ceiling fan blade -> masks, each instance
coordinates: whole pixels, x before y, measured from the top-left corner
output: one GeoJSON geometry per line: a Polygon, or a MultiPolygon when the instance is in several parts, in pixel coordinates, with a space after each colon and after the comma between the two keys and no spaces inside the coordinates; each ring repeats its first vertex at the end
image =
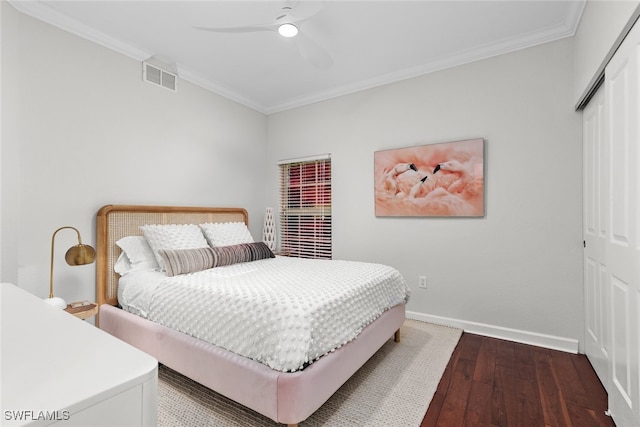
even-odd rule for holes
{"type": "Polygon", "coordinates": [[[301,32],[296,36],[294,41],[299,52],[302,57],[317,67],[323,69],[329,69],[333,64],[333,59],[326,50],[308,36],[301,32]]]}
{"type": "MultiPolygon", "coordinates": [[[[321,1],[285,0],[284,6],[280,9],[282,13],[271,23],[242,26],[222,27],[210,27],[194,26],[193,28],[198,30],[221,33],[248,33],[264,31],[277,31],[282,24],[287,23],[293,24],[300,29],[299,24],[311,18],[321,11],[324,5],[321,1]]],[[[301,31],[297,33],[293,40],[300,54],[303,58],[319,68],[325,69],[330,68],[334,61],[325,49],[301,31]]]]}
{"type": "Polygon", "coordinates": [[[291,22],[298,24],[311,18],[320,12],[324,6],[321,2],[311,1],[292,1],[290,7],[291,7],[290,12],[286,15],[290,18],[291,22]]]}
{"type": "Polygon", "coordinates": [[[276,31],[279,24],[269,23],[271,24],[260,24],[244,26],[228,27],[203,27],[195,26],[192,28],[199,30],[212,32],[225,33],[247,33],[265,31],[276,31]]]}

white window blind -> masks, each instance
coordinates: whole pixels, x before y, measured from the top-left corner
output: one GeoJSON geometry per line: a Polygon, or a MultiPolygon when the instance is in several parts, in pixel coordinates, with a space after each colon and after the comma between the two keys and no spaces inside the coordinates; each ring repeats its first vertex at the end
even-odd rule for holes
{"type": "Polygon", "coordinates": [[[282,250],[295,257],[332,259],[331,180],[331,161],[328,155],[316,158],[287,161],[280,162],[280,231],[282,250]]]}

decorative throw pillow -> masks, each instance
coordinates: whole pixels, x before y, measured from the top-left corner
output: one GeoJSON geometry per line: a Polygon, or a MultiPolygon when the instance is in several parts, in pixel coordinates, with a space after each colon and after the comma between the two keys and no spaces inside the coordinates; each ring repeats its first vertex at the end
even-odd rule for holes
{"type": "Polygon", "coordinates": [[[264,242],[256,242],[254,243],[248,243],[211,248],[214,258],[212,267],[216,267],[234,264],[237,263],[247,262],[269,258],[275,258],[274,254],[264,242]]]}
{"type": "Polygon", "coordinates": [[[159,253],[160,249],[191,249],[204,248],[208,246],[207,242],[198,226],[194,224],[167,224],[159,225],[144,225],[140,227],[149,246],[161,270],[165,269],[163,260],[159,253]]]}
{"type": "Polygon", "coordinates": [[[258,242],[212,248],[208,247],[204,248],[175,250],[167,249],[160,249],[159,254],[163,259],[163,263],[167,276],[197,272],[211,268],[275,257],[275,256],[264,242],[258,242]]]}
{"type": "Polygon", "coordinates": [[[168,249],[160,249],[159,253],[163,260],[165,271],[167,276],[173,276],[181,274],[191,273],[208,269],[212,267],[214,263],[213,248],[207,247],[206,248],[174,250],[168,249]]]}
{"type": "Polygon", "coordinates": [[[116,245],[121,248],[129,265],[124,261],[126,260],[120,258],[116,264],[117,268],[121,271],[115,271],[121,274],[123,274],[129,271],[144,269],[157,269],[159,266],[151,248],[143,236],[126,236],[117,241],[116,245]]]}
{"type": "Polygon", "coordinates": [[[199,224],[208,242],[211,247],[217,247],[234,245],[246,243],[253,243],[254,240],[249,230],[244,222],[228,222],[224,223],[209,223],[199,224]]]}

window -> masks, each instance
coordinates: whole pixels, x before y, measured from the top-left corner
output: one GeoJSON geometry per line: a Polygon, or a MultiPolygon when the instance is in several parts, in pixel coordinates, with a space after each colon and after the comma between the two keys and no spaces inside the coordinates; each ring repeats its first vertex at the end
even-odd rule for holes
{"type": "Polygon", "coordinates": [[[295,257],[332,259],[332,249],[331,232],[332,228],[331,207],[331,161],[329,155],[305,159],[289,160],[280,162],[280,230],[282,250],[295,257]]]}

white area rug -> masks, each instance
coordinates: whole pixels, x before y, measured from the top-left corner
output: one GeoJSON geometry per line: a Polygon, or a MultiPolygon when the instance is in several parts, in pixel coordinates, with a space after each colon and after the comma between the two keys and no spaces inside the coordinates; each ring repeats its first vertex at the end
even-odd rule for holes
{"type": "MultiPolygon", "coordinates": [[[[457,329],[411,320],[407,320],[402,328],[400,344],[390,340],[312,416],[300,424],[300,427],[321,426],[377,426],[419,426],[424,416],[462,331],[457,329]]],[[[158,401],[158,423],[159,427],[190,426],[211,426],[256,427],[281,425],[210,390],[163,366],[159,374],[158,401]]]]}

